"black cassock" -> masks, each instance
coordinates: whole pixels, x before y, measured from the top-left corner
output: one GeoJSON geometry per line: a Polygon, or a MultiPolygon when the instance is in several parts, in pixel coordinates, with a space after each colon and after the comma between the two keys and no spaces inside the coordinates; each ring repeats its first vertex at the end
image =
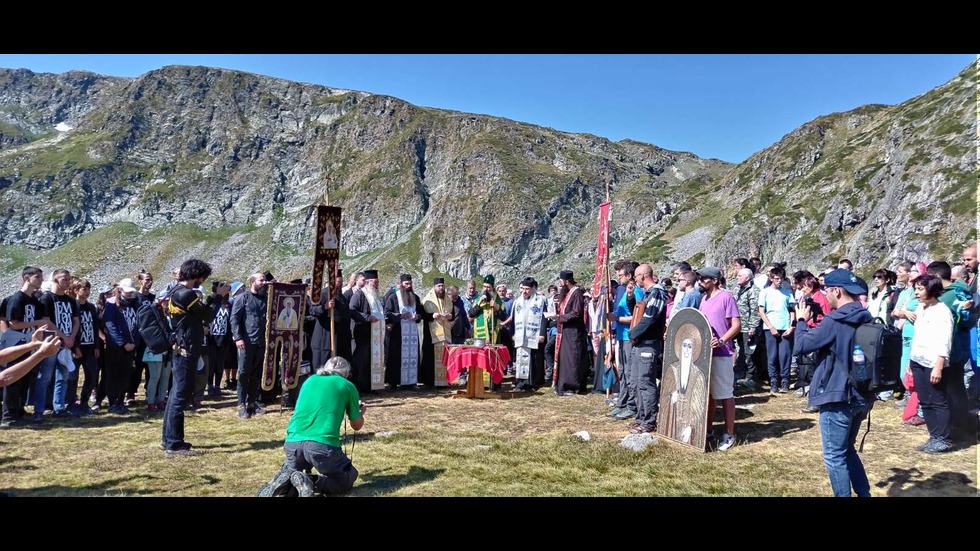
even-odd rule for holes
{"type": "MultiPolygon", "coordinates": [[[[401,371],[402,337],[400,312],[401,308],[397,293],[392,293],[384,300],[384,308],[387,324],[391,326],[391,330],[387,332],[385,348],[386,356],[385,383],[391,385],[397,386],[401,385],[401,371]]],[[[432,314],[425,311],[422,301],[414,291],[411,294],[415,302],[416,313],[422,320],[422,348],[418,373],[418,381],[427,386],[434,386],[435,380],[433,349],[429,326],[433,318],[432,314]]]]}
{"type": "Polygon", "coordinates": [[[371,391],[371,326],[369,320],[372,314],[369,301],[362,290],[357,290],[351,294],[348,311],[349,318],[353,323],[353,347],[351,364],[353,373],[351,380],[355,385],[359,393],[363,394],[371,391]]]}
{"type": "Polygon", "coordinates": [[[557,321],[561,323],[561,341],[558,353],[558,378],[556,392],[586,392],[589,365],[586,338],[587,333],[584,315],[584,301],[582,289],[577,287],[565,304],[562,314],[557,317],[557,321]]]}
{"type": "MultiPolygon", "coordinates": [[[[328,296],[328,291],[325,289],[318,304],[313,304],[310,308],[309,315],[316,320],[311,340],[313,372],[322,367],[331,356],[331,345],[330,324],[331,310],[327,308],[328,296]]],[[[337,334],[336,339],[337,355],[349,361],[352,360],[350,323],[351,319],[350,310],[347,300],[338,292],[335,299],[334,318],[334,326],[337,334]]]]}

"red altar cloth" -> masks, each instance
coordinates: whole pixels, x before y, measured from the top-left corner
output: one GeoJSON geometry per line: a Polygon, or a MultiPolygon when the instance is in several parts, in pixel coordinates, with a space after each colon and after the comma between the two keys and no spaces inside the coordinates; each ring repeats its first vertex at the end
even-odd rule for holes
{"type": "Polygon", "coordinates": [[[483,348],[473,348],[456,345],[448,345],[444,348],[443,361],[447,368],[447,381],[451,383],[457,379],[465,367],[477,367],[489,372],[494,383],[498,383],[503,379],[507,365],[511,360],[507,347],[503,345],[489,345],[483,348]]]}

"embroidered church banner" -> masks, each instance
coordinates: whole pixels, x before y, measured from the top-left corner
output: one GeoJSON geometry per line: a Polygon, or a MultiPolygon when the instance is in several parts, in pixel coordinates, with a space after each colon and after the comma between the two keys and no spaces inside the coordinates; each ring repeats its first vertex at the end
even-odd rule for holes
{"type": "Polygon", "coordinates": [[[306,285],[281,283],[276,281],[268,284],[268,301],[265,355],[262,372],[262,389],[267,391],[272,389],[275,384],[277,371],[281,369],[283,389],[294,389],[297,385],[297,378],[303,351],[302,341],[306,302],[306,285]]]}
{"type": "Polygon", "coordinates": [[[317,207],[317,223],[315,255],[312,279],[311,299],[314,304],[319,303],[325,279],[330,291],[330,297],[335,296],[335,278],[337,271],[340,253],[341,208],[321,205],[317,207]]]}

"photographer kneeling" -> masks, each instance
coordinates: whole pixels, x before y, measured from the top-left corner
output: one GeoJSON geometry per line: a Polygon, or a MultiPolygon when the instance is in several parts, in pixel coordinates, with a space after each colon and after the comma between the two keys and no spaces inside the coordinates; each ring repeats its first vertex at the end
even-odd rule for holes
{"type": "Polygon", "coordinates": [[[259,497],[269,497],[283,495],[291,482],[301,497],[312,497],[317,492],[324,494],[341,494],[350,491],[359,473],[342,450],[340,428],[346,414],[354,431],[362,429],[364,422],[363,415],[366,407],[360,400],[356,387],[348,380],[352,374],[350,364],[340,356],[329,359],[301,388],[293,415],[288,425],[284,448],[286,459],[277,476],[259,491],[259,497]],[[312,468],[316,469],[320,476],[306,474],[312,468]]]}

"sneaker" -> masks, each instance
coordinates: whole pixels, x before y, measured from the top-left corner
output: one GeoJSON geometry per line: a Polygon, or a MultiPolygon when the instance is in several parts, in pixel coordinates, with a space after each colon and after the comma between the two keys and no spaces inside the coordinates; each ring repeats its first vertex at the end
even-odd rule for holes
{"type": "Polygon", "coordinates": [[[15,428],[22,427],[26,424],[22,420],[16,419],[8,419],[0,422],[0,428],[15,428]]]}
{"type": "Polygon", "coordinates": [[[131,393],[127,394],[126,398],[123,404],[123,406],[127,407],[131,407],[135,405],[136,400],[135,399],[135,395],[131,393]]]}
{"type": "Polygon", "coordinates": [[[772,387],[770,390],[770,394],[774,396],[778,395],[779,393],[779,389],[775,387],[772,387]]]}
{"type": "Polygon", "coordinates": [[[782,386],[780,387],[779,392],[781,394],[786,394],[789,392],[789,388],[788,384],[784,382],[782,386]]]}
{"type": "Polygon", "coordinates": [[[151,403],[147,405],[147,410],[150,412],[155,413],[159,411],[156,405],[151,403]]]}
{"type": "Polygon", "coordinates": [[[300,497],[314,497],[315,491],[311,481],[307,474],[302,471],[294,471],[289,478],[291,482],[298,492],[300,497]]]}
{"type": "Polygon", "coordinates": [[[908,398],[904,398],[897,400],[895,404],[894,405],[895,409],[904,410],[904,409],[907,405],[908,401],[908,398]]]}
{"type": "Polygon", "coordinates": [[[716,449],[720,451],[725,451],[732,447],[735,443],[735,439],[733,435],[725,433],[720,440],[716,449]]]}
{"type": "Polygon", "coordinates": [[[914,448],[918,451],[923,451],[928,447],[933,444],[933,443],[935,439],[931,436],[927,441],[914,448]]]}
{"type": "Polygon", "coordinates": [[[803,397],[805,396],[805,392],[803,387],[799,387],[794,393],[795,396],[799,397],[803,397]]]}
{"type": "Polygon", "coordinates": [[[743,385],[751,390],[754,390],[758,389],[758,384],[754,381],[750,379],[747,379],[743,381],[743,385]]]}
{"type": "Polygon", "coordinates": [[[125,415],[130,413],[131,412],[128,408],[128,407],[124,405],[119,405],[121,406],[117,406],[117,413],[121,415],[125,415]]]}
{"type": "Polygon", "coordinates": [[[157,408],[162,411],[163,410],[166,408],[166,401],[162,400],[161,400],[156,403],[157,408]]]}
{"type": "Polygon", "coordinates": [[[605,417],[615,418],[618,415],[624,411],[623,409],[617,407],[605,414],[605,417]]]}
{"type": "Polygon", "coordinates": [[[201,455],[201,452],[192,449],[190,447],[177,450],[165,450],[165,458],[186,457],[198,456],[201,455]]]}
{"type": "Polygon", "coordinates": [[[628,431],[631,434],[636,434],[651,433],[656,432],[656,427],[646,427],[638,424],[628,431]]]}
{"type": "Polygon", "coordinates": [[[40,424],[44,422],[43,414],[41,413],[34,413],[32,417],[31,422],[35,424],[40,424]]]}
{"type": "Polygon", "coordinates": [[[916,415],[914,415],[907,420],[902,423],[913,426],[918,426],[926,423],[923,417],[916,415]]]}
{"type": "Polygon", "coordinates": [[[256,405],[252,411],[252,415],[262,415],[266,413],[266,410],[262,407],[257,404],[256,405]]]}
{"type": "Polygon", "coordinates": [[[625,420],[633,418],[636,416],[636,412],[630,410],[626,410],[615,416],[615,419],[620,420],[625,420]]]}
{"type": "Polygon", "coordinates": [[[272,480],[263,485],[257,493],[257,497],[281,497],[290,491],[293,487],[291,481],[292,471],[284,465],[272,480]]]}
{"type": "Polygon", "coordinates": [[[97,414],[101,410],[101,406],[97,404],[88,409],[91,414],[97,414]]]}
{"type": "Polygon", "coordinates": [[[931,443],[929,443],[921,450],[925,453],[935,455],[949,452],[955,449],[952,443],[944,439],[934,439],[931,443]]]}
{"type": "Polygon", "coordinates": [[[820,410],[818,406],[808,406],[806,407],[801,409],[801,413],[804,414],[814,414],[819,413],[820,410]]]}
{"type": "Polygon", "coordinates": [[[251,415],[250,414],[246,407],[242,406],[240,408],[239,406],[238,417],[240,419],[245,420],[249,419],[251,415]]]}

